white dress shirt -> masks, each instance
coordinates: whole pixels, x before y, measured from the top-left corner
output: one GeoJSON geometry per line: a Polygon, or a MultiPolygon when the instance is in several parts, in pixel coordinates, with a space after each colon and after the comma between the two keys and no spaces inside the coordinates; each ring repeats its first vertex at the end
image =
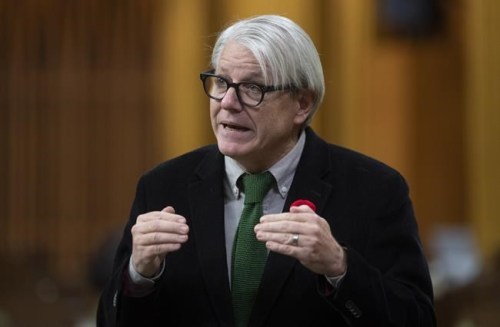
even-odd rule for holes
{"type": "MultiPolygon", "coordinates": [[[[244,192],[238,187],[238,178],[246,172],[235,160],[225,155],[224,201],[225,229],[225,236],[228,276],[231,281],[231,272],[233,243],[239,222],[244,203],[244,192]]],[[[271,167],[267,170],[274,176],[276,182],[271,188],[263,200],[263,214],[279,213],[289,210],[283,207],[289,190],[293,180],[305,143],[305,132],[303,131],[300,136],[298,141],[291,151],[271,167]]],[[[159,273],[152,278],[147,278],[141,275],[137,272],[131,259],[130,259],[128,271],[131,280],[138,288],[133,287],[131,296],[142,296],[152,291],[155,282],[161,275],[165,269],[164,262],[159,273]]],[[[337,277],[325,277],[332,286],[337,288],[345,274],[337,277]]]]}

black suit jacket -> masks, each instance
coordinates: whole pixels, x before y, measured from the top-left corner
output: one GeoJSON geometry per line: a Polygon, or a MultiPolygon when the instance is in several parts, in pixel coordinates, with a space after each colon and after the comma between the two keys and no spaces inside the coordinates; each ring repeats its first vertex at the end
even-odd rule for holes
{"type": "MultiPolygon", "coordinates": [[[[250,322],[250,326],[435,326],[435,320],[432,299],[432,288],[427,266],[419,239],[417,227],[406,183],[396,171],[377,161],[355,152],[324,142],[308,128],[305,147],[283,210],[286,211],[295,199],[307,199],[317,205],[317,214],[327,220],[334,236],[347,250],[348,266],[346,275],[338,289],[330,291],[324,277],[311,272],[293,258],[270,252],[250,322]]],[[[223,156],[214,144],[166,162],[148,172],[140,179],[130,216],[116,255],[113,277],[102,293],[97,316],[98,326],[233,326],[230,286],[227,270],[225,241],[223,188],[224,164],[223,156]],[[190,227],[189,241],[178,251],[166,256],[165,269],[152,294],[139,298],[128,297],[123,290],[124,286],[123,278],[131,253],[131,228],[139,214],[162,209],[168,205],[174,206],[177,213],[185,217],[190,227]]]]}

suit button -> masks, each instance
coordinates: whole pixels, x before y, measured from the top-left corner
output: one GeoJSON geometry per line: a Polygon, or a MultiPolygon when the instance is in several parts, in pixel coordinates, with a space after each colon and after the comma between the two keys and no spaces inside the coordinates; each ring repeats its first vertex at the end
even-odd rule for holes
{"type": "Polygon", "coordinates": [[[114,294],[112,302],[113,307],[115,307],[116,309],[117,305],[118,292],[117,290],[114,294]]]}
{"type": "Polygon", "coordinates": [[[362,314],[361,310],[356,306],[352,300],[348,300],[347,302],[346,300],[345,306],[349,311],[355,318],[360,318],[362,314]]]}

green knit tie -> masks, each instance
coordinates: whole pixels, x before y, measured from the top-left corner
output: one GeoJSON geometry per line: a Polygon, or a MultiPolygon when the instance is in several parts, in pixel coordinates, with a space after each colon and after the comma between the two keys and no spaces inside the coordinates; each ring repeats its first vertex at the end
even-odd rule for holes
{"type": "Polygon", "coordinates": [[[233,245],[232,264],[232,297],[236,326],[239,327],[246,327],[248,323],[266,261],[267,257],[267,250],[264,243],[257,240],[255,235],[254,228],[263,214],[262,207],[262,200],[269,190],[274,180],[272,173],[266,172],[259,174],[243,174],[242,179],[245,196],[244,205],[237,232],[233,245]]]}

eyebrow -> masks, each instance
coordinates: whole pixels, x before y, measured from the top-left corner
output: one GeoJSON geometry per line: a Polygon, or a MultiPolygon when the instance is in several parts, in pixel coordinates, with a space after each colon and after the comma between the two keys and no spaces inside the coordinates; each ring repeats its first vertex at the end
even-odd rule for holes
{"type": "MultiPolygon", "coordinates": [[[[250,72],[249,74],[245,75],[245,78],[241,79],[240,82],[250,82],[258,84],[263,84],[264,82],[264,78],[261,72],[250,72]]],[[[220,75],[229,79],[233,82],[232,78],[229,78],[229,75],[224,73],[224,71],[217,72],[217,70],[214,70],[214,74],[220,75]]]]}

